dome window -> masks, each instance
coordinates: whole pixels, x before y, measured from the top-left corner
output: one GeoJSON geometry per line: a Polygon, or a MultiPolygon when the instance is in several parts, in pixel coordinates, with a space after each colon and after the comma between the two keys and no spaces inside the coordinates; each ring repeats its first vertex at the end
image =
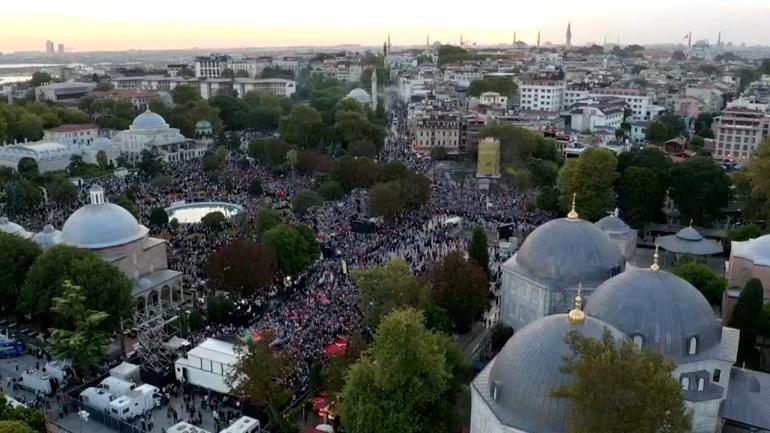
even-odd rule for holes
{"type": "Polygon", "coordinates": [[[632,336],[632,340],[637,349],[641,350],[643,347],[644,341],[644,337],[640,334],[635,334],[632,336]]]}
{"type": "Polygon", "coordinates": [[[688,391],[690,386],[690,379],[687,377],[682,377],[681,380],[681,387],[683,391],[688,391]]]}
{"type": "Polygon", "coordinates": [[[697,384],[697,390],[699,391],[703,391],[705,386],[705,379],[701,377],[701,378],[698,379],[697,384]]]}
{"type": "Polygon", "coordinates": [[[695,355],[697,352],[697,345],[698,341],[697,336],[693,336],[689,338],[688,347],[688,355],[695,355]]]}
{"type": "Polygon", "coordinates": [[[721,378],[721,370],[719,369],[715,369],[712,376],[712,381],[716,383],[719,383],[721,378]]]}
{"type": "Polygon", "coordinates": [[[502,383],[501,381],[494,381],[493,383],[491,392],[493,400],[497,402],[499,399],[502,383]]]}

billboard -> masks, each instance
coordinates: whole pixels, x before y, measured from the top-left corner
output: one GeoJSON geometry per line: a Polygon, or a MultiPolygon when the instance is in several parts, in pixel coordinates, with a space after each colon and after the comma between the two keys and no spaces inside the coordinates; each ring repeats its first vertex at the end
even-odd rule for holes
{"type": "Polygon", "coordinates": [[[478,154],[477,177],[485,177],[500,178],[500,142],[498,139],[487,137],[480,141],[478,147],[478,154]]]}

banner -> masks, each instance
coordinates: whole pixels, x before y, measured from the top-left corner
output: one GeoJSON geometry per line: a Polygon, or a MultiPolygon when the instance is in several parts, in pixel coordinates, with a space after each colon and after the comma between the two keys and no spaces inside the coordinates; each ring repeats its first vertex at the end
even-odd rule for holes
{"type": "Polygon", "coordinates": [[[477,177],[487,177],[500,178],[500,144],[499,140],[488,137],[480,141],[478,148],[478,154],[477,177]]]}

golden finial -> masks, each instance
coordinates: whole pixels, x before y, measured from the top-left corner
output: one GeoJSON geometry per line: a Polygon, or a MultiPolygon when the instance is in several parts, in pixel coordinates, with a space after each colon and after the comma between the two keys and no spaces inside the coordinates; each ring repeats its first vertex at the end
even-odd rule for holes
{"type": "Polygon", "coordinates": [[[573,193],[571,209],[572,210],[568,213],[567,218],[571,220],[577,220],[579,216],[575,209],[576,197],[576,193],[573,193]]]}
{"type": "Polygon", "coordinates": [[[653,255],[653,263],[650,267],[650,270],[654,272],[658,272],[660,270],[659,261],[659,247],[657,243],[656,243],[655,247],[655,251],[653,255]]]}
{"type": "Polygon", "coordinates": [[[585,323],[586,319],[585,313],[582,310],[582,283],[578,283],[577,289],[577,293],[575,299],[575,305],[573,309],[568,313],[568,318],[569,322],[573,325],[581,325],[585,323]]]}

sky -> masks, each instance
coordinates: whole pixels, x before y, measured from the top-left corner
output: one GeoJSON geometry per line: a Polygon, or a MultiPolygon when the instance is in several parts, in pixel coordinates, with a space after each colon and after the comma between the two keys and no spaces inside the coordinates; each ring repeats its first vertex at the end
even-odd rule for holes
{"type": "Polygon", "coordinates": [[[424,44],[428,34],[432,42],[457,43],[460,37],[478,44],[511,43],[515,30],[519,40],[534,44],[538,30],[542,32],[542,42],[563,43],[567,22],[572,21],[573,44],[620,40],[622,44],[678,43],[688,31],[693,31],[693,40],[706,39],[715,42],[720,29],[726,42],[770,45],[770,0],[550,0],[546,2],[511,0],[460,1],[456,0],[397,0],[381,1],[343,0],[295,0],[289,1],[253,0],[3,0],[0,6],[0,52],[44,50],[46,40],[63,43],[67,51],[260,47],[354,44],[381,45],[390,33],[394,46],[424,44]]]}

